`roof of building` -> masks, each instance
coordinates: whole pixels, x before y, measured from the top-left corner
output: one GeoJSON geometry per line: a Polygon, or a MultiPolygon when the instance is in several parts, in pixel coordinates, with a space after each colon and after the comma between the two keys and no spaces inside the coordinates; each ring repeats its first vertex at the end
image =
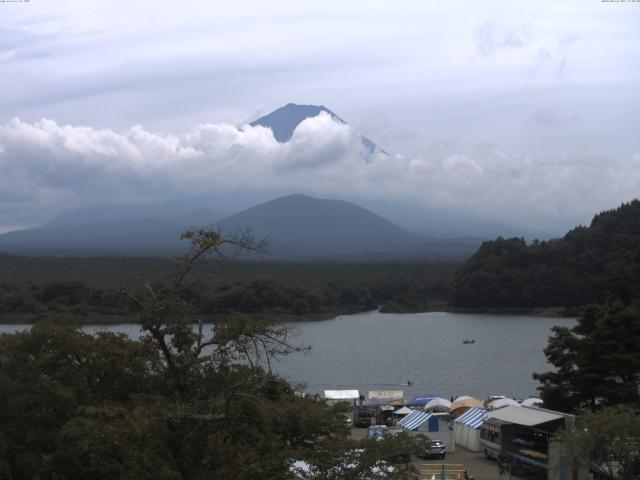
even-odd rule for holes
{"type": "Polygon", "coordinates": [[[333,400],[346,400],[359,399],[360,395],[358,390],[325,390],[324,393],[326,399],[333,400]]]}
{"type": "Polygon", "coordinates": [[[401,390],[399,391],[368,391],[368,399],[375,398],[385,398],[390,400],[397,399],[403,399],[403,391],[401,390]]]}
{"type": "Polygon", "coordinates": [[[489,412],[489,417],[515,424],[526,426],[533,426],[564,418],[563,415],[559,413],[534,408],[509,406],[495,411],[489,412]]]}
{"type": "Polygon", "coordinates": [[[486,417],[483,423],[485,425],[489,424],[494,425],[500,425],[511,424],[511,422],[506,421],[495,418],[490,417],[486,417]]]}

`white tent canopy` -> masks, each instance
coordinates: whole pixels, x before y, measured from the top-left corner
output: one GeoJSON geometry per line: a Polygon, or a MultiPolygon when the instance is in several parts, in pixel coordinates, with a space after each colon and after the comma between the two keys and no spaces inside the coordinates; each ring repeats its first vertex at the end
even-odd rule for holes
{"type": "Polygon", "coordinates": [[[395,415],[407,415],[412,413],[416,410],[413,410],[407,407],[402,407],[394,412],[395,415]]]}
{"type": "Polygon", "coordinates": [[[539,398],[532,397],[526,399],[521,402],[521,406],[527,407],[540,406],[543,404],[543,400],[539,398]]]}
{"type": "Polygon", "coordinates": [[[449,400],[439,397],[431,400],[422,408],[426,411],[446,411],[450,410],[451,406],[451,402],[449,400]]]}
{"type": "Polygon", "coordinates": [[[520,407],[521,405],[516,400],[509,398],[500,398],[502,399],[497,399],[492,401],[489,403],[489,407],[494,410],[510,406],[520,407]]]}
{"type": "Polygon", "coordinates": [[[360,395],[358,390],[325,390],[324,393],[325,399],[330,400],[350,400],[359,399],[360,395]]]}

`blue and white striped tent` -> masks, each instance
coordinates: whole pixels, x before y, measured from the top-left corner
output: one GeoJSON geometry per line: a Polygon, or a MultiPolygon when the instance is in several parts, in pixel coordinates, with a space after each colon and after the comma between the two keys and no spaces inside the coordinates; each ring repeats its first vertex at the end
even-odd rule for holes
{"type": "Polygon", "coordinates": [[[398,422],[398,425],[402,427],[403,429],[412,431],[417,429],[426,422],[427,422],[432,415],[426,412],[422,411],[415,411],[408,415],[398,422]]]}
{"type": "Polygon", "coordinates": [[[485,409],[480,407],[476,407],[468,410],[454,421],[454,436],[456,444],[460,445],[474,452],[480,451],[480,428],[482,424],[487,417],[487,413],[485,409]]]}
{"type": "Polygon", "coordinates": [[[479,429],[486,418],[487,414],[485,409],[480,407],[475,407],[470,409],[459,417],[455,419],[455,423],[458,423],[475,429],[479,429]]]}

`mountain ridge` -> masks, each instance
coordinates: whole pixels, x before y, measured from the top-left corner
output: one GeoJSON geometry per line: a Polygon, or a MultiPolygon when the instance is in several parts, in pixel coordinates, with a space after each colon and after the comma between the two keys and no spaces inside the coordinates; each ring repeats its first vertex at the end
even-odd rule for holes
{"type": "Polygon", "coordinates": [[[471,254],[479,242],[436,240],[406,230],[386,218],[356,204],[342,200],[316,198],[302,194],[290,194],[255,205],[219,220],[200,225],[171,223],[158,219],[133,217],[102,220],[98,218],[88,221],[68,224],[64,219],[39,227],[0,235],[0,251],[25,254],[81,256],[104,255],[165,256],[180,254],[187,246],[179,240],[181,231],[195,227],[218,227],[229,233],[251,227],[256,237],[269,237],[271,241],[270,259],[336,259],[359,259],[363,260],[413,258],[462,258],[471,254]]]}
{"type": "Polygon", "coordinates": [[[234,229],[249,225],[257,236],[268,236],[271,240],[274,253],[278,255],[289,255],[293,252],[308,254],[362,253],[367,251],[388,250],[400,245],[419,240],[420,236],[405,230],[383,217],[353,203],[341,200],[315,198],[304,194],[291,194],[246,209],[220,221],[216,224],[225,229],[234,229]]]}

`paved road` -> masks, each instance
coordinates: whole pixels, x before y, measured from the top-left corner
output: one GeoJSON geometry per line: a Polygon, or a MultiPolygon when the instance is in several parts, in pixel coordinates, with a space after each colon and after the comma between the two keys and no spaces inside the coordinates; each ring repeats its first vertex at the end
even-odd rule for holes
{"type": "MultiPolygon", "coordinates": [[[[504,475],[500,477],[497,463],[492,460],[486,459],[484,455],[480,453],[471,452],[463,448],[458,446],[455,453],[448,453],[444,460],[425,460],[412,456],[412,462],[421,480],[430,480],[435,474],[435,480],[442,480],[442,464],[445,464],[445,471],[449,473],[444,477],[448,480],[456,480],[458,472],[462,476],[466,469],[469,477],[475,480],[520,480],[522,477],[504,475]]],[[[367,429],[363,428],[352,428],[351,437],[356,440],[366,437],[367,429]]]]}
{"type": "Polygon", "coordinates": [[[456,479],[458,474],[462,475],[466,469],[470,479],[472,477],[476,480],[506,480],[511,479],[515,480],[521,478],[514,476],[499,476],[498,467],[495,461],[486,459],[483,454],[470,452],[458,446],[456,452],[447,454],[445,460],[425,460],[417,458],[413,458],[413,463],[416,469],[419,474],[419,478],[429,480],[435,475],[435,480],[442,480],[442,467],[444,463],[445,470],[449,474],[444,478],[451,479],[456,479]]]}

